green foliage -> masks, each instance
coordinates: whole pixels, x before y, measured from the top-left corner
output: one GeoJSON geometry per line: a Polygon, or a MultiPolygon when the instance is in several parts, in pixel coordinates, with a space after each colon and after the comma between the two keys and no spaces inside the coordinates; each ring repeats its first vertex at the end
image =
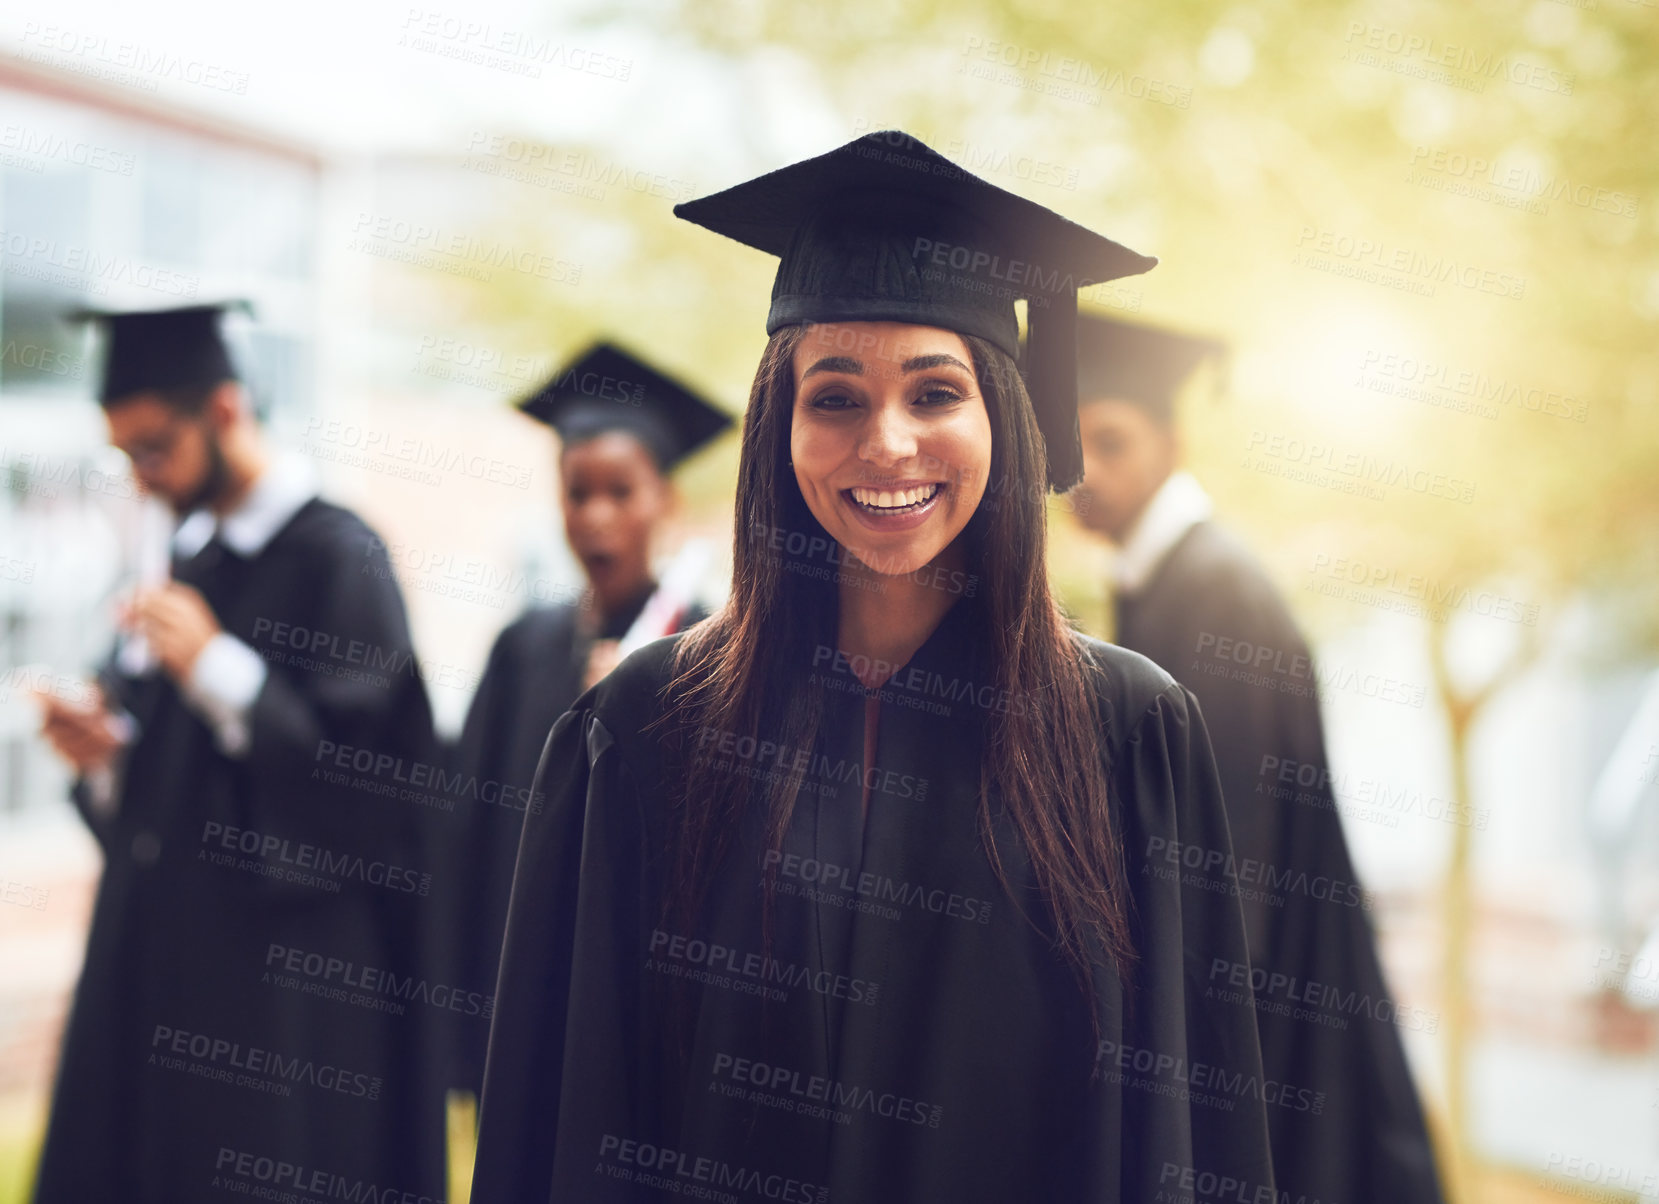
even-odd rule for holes
{"type": "MultiPolygon", "coordinates": [[[[1659,155],[1659,30],[1646,7],[1614,0],[1448,3],[1398,0],[1091,6],[1040,0],[961,6],[690,1],[625,6],[614,19],[644,24],[735,75],[764,62],[766,87],[827,109],[824,144],[762,152],[754,130],[708,130],[709,147],[735,138],[757,171],[871,129],[903,126],[973,170],[1163,259],[1149,276],[1093,290],[1085,301],[1227,337],[1236,349],[1231,387],[1220,405],[1191,400],[1184,421],[1192,464],[1293,588],[1319,556],[1363,561],[1403,576],[1503,589],[1543,607],[1585,587],[1617,602],[1619,647],[1658,644],[1659,450],[1659,155]],[[1392,479],[1374,498],[1357,486],[1392,479]],[[1286,476],[1313,469],[1324,485],[1286,476]]],[[[672,219],[670,199],[622,189],[601,202],[504,190],[503,230],[531,246],[580,246],[583,286],[559,289],[525,276],[478,286],[470,318],[502,340],[545,354],[549,339],[566,351],[597,330],[625,331],[641,351],[741,407],[758,353],[772,261],[672,219]]],[[[736,462],[729,448],[687,481],[693,511],[717,517],[736,462]]],[[[1346,617],[1299,591],[1317,623],[1346,617]]],[[[707,192],[742,175],[697,180],[707,192]]]]}

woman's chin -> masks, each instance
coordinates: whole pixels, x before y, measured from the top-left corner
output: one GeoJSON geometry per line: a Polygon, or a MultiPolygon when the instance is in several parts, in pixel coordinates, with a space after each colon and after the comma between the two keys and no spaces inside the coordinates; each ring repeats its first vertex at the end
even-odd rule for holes
{"type": "Polygon", "coordinates": [[[842,543],[852,563],[874,577],[898,578],[911,575],[924,568],[936,558],[943,549],[932,545],[937,541],[896,540],[871,542],[867,538],[856,543],[842,543]]]}

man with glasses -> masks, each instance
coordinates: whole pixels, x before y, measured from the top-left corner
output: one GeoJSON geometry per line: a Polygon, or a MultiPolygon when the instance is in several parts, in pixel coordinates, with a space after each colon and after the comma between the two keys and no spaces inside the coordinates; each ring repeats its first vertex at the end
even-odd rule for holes
{"type": "Polygon", "coordinates": [[[419,1076],[423,1008],[402,985],[421,981],[415,913],[431,887],[420,863],[422,803],[407,781],[435,761],[429,707],[385,545],[352,513],[319,499],[306,466],[270,454],[220,333],[221,305],[155,312],[82,314],[105,326],[108,346],[100,397],[113,443],[130,456],[138,482],[182,519],[173,537],[171,580],[137,589],[120,615],[126,638],[144,641],[147,658],[119,658],[101,673],[96,706],[44,697],[44,734],[79,773],[74,799],[106,855],[83,968],[65,1038],[35,1199],[183,1201],[272,1187],[329,1195],[334,1181],[435,1197],[441,1194],[441,1117],[419,1076]],[[295,1181],[265,1181],[285,1166],[295,1181]]]}

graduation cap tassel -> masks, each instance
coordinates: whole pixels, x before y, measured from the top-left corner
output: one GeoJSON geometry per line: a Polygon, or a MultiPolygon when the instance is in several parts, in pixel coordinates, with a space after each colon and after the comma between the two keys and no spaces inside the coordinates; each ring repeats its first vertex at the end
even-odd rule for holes
{"type": "Polygon", "coordinates": [[[1039,428],[1046,444],[1049,487],[1061,493],[1075,485],[1083,476],[1081,444],[1077,414],[1077,301],[1075,292],[1067,291],[1033,299],[1028,308],[1024,373],[1039,428]]]}

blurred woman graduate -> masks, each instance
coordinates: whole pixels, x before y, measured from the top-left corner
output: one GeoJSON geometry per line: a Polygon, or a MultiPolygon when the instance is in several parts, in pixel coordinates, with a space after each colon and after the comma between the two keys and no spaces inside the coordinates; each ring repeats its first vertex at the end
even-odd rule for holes
{"type": "MultiPolygon", "coordinates": [[[[733,425],[727,413],[611,343],[599,343],[561,367],[542,389],[520,403],[521,411],[557,431],[565,536],[589,583],[582,605],[534,606],[503,631],[493,647],[455,750],[458,771],[473,800],[460,837],[435,854],[455,866],[449,882],[458,892],[449,906],[436,909],[444,929],[436,936],[454,982],[487,995],[494,983],[523,814],[542,805],[529,788],[553,722],[617,662],[619,653],[686,627],[708,613],[694,598],[698,565],[694,552],[672,562],[660,581],[653,576],[653,540],[674,506],[673,470],[733,425]]],[[[450,1087],[480,1091],[489,1012],[482,1006],[452,1015],[450,1087]]]]}
{"type": "Polygon", "coordinates": [[[1248,956],[1222,801],[1203,723],[1189,693],[1147,660],[1069,630],[1044,575],[1046,494],[1079,478],[1074,327],[1077,288],[1149,269],[1155,262],[966,173],[907,135],[885,131],[676,209],[680,216],[781,258],[744,433],[738,485],[733,596],[716,616],[632,655],[557,722],[538,771],[547,806],[525,820],[491,1032],[473,1198],[479,1204],[551,1200],[626,1201],[706,1195],[748,1201],[1151,1201],[1273,1197],[1265,1108],[1283,1093],[1263,1080],[1252,1012],[1204,999],[1211,962],[1248,956]],[[1022,373],[1015,298],[1029,301],[1022,373]]]}

